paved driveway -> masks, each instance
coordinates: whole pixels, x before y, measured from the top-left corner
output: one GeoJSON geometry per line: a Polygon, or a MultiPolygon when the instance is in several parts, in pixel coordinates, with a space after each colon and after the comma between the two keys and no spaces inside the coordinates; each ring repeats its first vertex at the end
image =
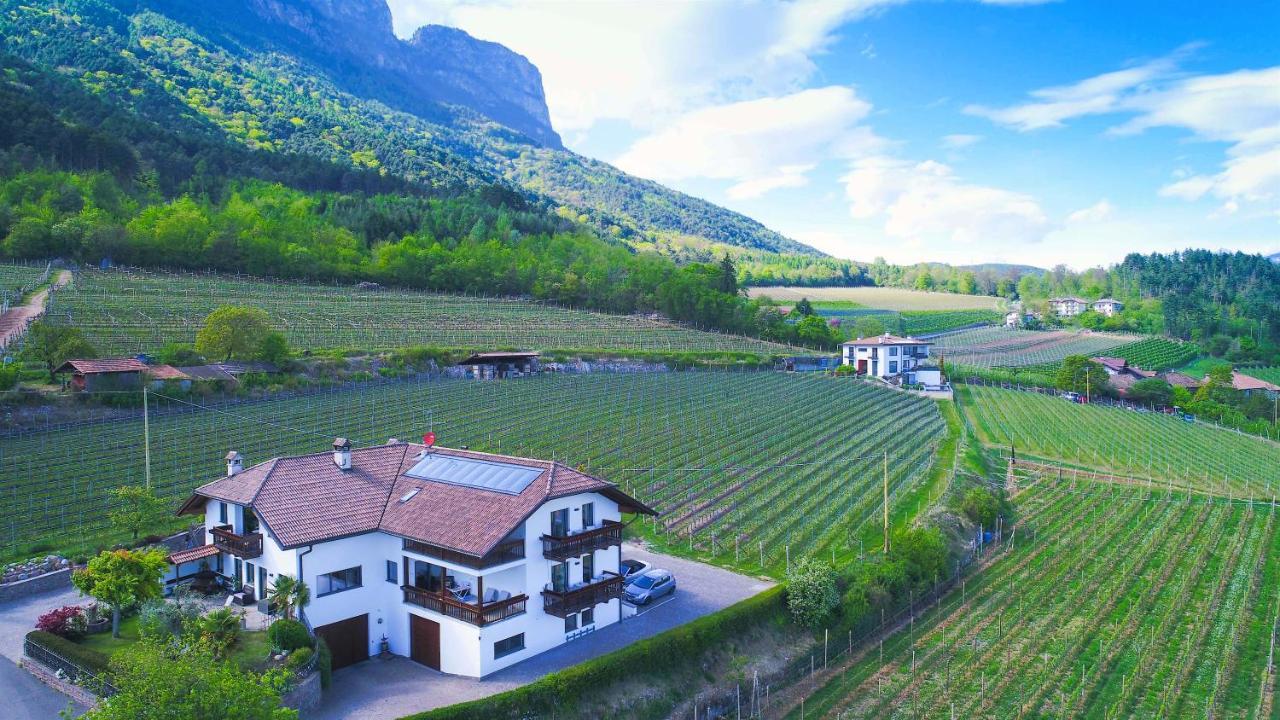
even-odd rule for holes
{"type": "MultiPolygon", "coordinates": [[[[49,609],[82,602],[82,598],[75,589],[67,589],[42,594],[0,605],[0,657],[0,701],[5,704],[0,715],[4,717],[42,719],[55,718],[71,702],[67,697],[40,682],[16,664],[23,654],[23,640],[27,632],[33,629],[37,618],[49,609]]],[[[76,715],[84,712],[85,708],[76,705],[76,715]]]]}
{"type": "Polygon", "coordinates": [[[623,547],[623,557],[640,559],[675,573],[679,589],[671,601],[658,604],[635,616],[539,655],[480,680],[438,673],[403,657],[375,659],[335,672],[332,688],[326,692],[323,706],[311,717],[320,720],[351,718],[358,720],[376,720],[400,717],[411,713],[488,696],[524,685],[555,671],[607,653],[721,609],[766,590],[772,583],[693,561],[649,552],[629,543],[623,547]]]}

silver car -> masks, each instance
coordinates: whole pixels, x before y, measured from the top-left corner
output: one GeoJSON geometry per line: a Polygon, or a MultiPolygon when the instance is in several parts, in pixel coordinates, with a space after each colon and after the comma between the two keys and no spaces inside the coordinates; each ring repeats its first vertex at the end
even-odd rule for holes
{"type": "Polygon", "coordinates": [[[658,598],[675,593],[677,584],[675,578],[669,571],[661,569],[648,570],[626,586],[624,593],[624,599],[634,605],[645,605],[658,598]]]}

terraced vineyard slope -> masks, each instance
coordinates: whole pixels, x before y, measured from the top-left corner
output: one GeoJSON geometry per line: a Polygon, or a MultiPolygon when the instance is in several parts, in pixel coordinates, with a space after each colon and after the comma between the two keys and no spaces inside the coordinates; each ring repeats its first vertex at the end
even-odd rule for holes
{"type": "Polygon", "coordinates": [[[611,315],[563,308],[519,300],[434,294],[403,290],[360,290],[353,286],[305,285],[226,276],[90,270],[78,273],[73,284],[55,296],[49,317],[79,326],[101,355],[120,355],[154,351],[171,342],[192,342],[206,315],[220,305],[233,304],[263,308],[296,349],[340,348],[385,349],[421,345],[461,348],[493,348],[656,351],[661,352],[746,352],[768,354],[788,352],[787,346],[745,337],[702,331],[644,317],[611,315]]]}
{"type": "Polygon", "coordinates": [[[34,288],[47,278],[47,265],[0,263],[0,303],[7,299],[14,303],[22,294],[34,288]]]}
{"type": "MultiPolygon", "coordinates": [[[[887,450],[894,497],[914,487],[928,471],[934,445],[945,431],[934,402],[853,380],[772,373],[683,372],[677,373],[565,375],[492,382],[454,380],[410,381],[348,387],[314,395],[203,409],[152,395],[151,448],[153,485],[175,505],[194,487],[220,475],[225,452],[235,448],[252,464],[279,455],[324,451],[332,436],[350,437],[357,446],[386,442],[389,437],[414,438],[433,427],[442,444],[557,459],[613,480],[662,512],[659,522],[631,525],[668,551],[697,555],[754,572],[779,573],[785,566],[789,546],[792,559],[811,553],[857,553],[856,531],[880,511],[884,454],[887,450]]],[[[0,456],[8,465],[0,504],[0,555],[12,555],[19,544],[80,539],[103,529],[107,491],[127,481],[140,482],[144,474],[143,427],[137,418],[0,437],[0,456]]]]}
{"type": "Polygon", "coordinates": [[[1219,495],[1271,500],[1280,490],[1280,443],[1197,422],[1192,424],[1170,415],[1136,412],[1115,407],[1075,404],[1051,395],[978,386],[958,387],[958,401],[980,440],[1007,453],[1011,443],[1019,458],[1034,457],[1063,461],[1077,466],[1109,471],[1219,495]]]}
{"type": "Polygon", "coordinates": [[[856,322],[860,317],[871,316],[879,320],[889,332],[910,336],[919,336],[982,323],[989,324],[1000,322],[1002,315],[994,310],[973,309],[969,310],[940,310],[894,311],[870,308],[852,307],[844,303],[832,304],[814,303],[815,312],[825,318],[839,320],[846,332],[852,333],[856,322]]]}
{"type": "Polygon", "coordinates": [[[955,310],[976,309],[997,310],[1003,308],[1005,300],[996,297],[920,291],[900,288],[876,287],[753,287],[748,289],[751,297],[767,296],[776,301],[791,303],[807,298],[812,301],[840,301],[853,302],[866,307],[899,311],[930,310],[955,310]]]}
{"type": "Polygon", "coordinates": [[[947,362],[983,368],[998,367],[1024,367],[1057,363],[1070,355],[1096,356],[1110,352],[1117,347],[1133,343],[1141,338],[1133,335],[1084,331],[1039,331],[1014,329],[1001,326],[969,329],[936,338],[933,354],[943,356],[947,362]]]}
{"type": "Polygon", "coordinates": [[[1275,505],[1202,498],[1105,484],[1059,482],[1054,478],[1022,478],[1032,483],[1015,497],[1020,510],[1013,542],[1003,544],[980,572],[914,624],[883,642],[883,660],[876,648],[806,700],[804,718],[1272,718],[1275,712],[1273,690],[1267,671],[1269,646],[1280,592],[1280,536],[1275,505]]]}
{"type": "Polygon", "coordinates": [[[1107,352],[1110,356],[1124,358],[1129,364],[1143,369],[1159,371],[1182,366],[1196,359],[1202,353],[1196,344],[1152,337],[1118,347],[1107,352]]]}

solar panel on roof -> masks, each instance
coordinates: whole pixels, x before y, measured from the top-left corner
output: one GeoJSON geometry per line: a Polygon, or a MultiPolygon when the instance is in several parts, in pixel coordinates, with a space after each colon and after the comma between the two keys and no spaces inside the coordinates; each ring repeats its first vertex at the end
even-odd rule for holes
{"type": "Polygon", "coordinates": [[[434,481],[515,495],[520,494],[543,472],[541,468],[491,461],[435,454],[428,454],[405,473],[408,477],[434,481]]]}

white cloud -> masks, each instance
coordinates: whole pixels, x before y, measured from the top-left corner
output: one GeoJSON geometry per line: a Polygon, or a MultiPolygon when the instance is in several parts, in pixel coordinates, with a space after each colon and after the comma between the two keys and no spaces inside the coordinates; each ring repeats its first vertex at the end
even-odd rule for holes
{"type": "Polygon", "coordinates": [[[955,176],[951,168],[935,161],[911,162],[884,155],[856,160],[843,180],[854,219],[884,219],[884,233],[889,236],[919,243],[971,245],[978,242],[988,245],[1016,246],[1040,240],[1048,228],[1048,220],[1036,199],[1022,193],[966,182],[955,176]]]}
{"type": "Polygon", "coordinates": [[[948,149],[959,149],[971,146],[982,140],[982,136],[971,134],[951,134],[943,137],[941,142],[942,146],[948,149]]]}
{"type": "Polygon", "coordinates": [[[1077,210],[1069,214],[1066,221],[1073,224],[1086,223],[1098,223],[1110,218],[1114,212],[1114,207],[1108,200],[1104,199],[1091,206],[1077,210]]]}
{"type": "Polygon", "coordinates": [[[678,118],[663,129],[638,140],[614,162],[626,172],[664,182],[703,178],[733,181],[727,193],[733,199],[755,198],[777,188],[806,185],[807,175],[823,158],[855,158],[881,151],[888,144],[860,122],[870,113],[871,105],[858,97],[852,87],[830,86],[780,96],[720,105],[697,110],[678,118]]]}
{"type": "Polygon", "coordinates": [[[1114,136],[1137,134],[1151,128],[1168,127],[1187,130],[1199,140],[1228,143],[1227,156],[1218,173],[1190,174],[1181,169],[1173,181],[1159,190],[1162,196],[1191,200],[1212,197],[1223,202],[1223,210],[1232,212],[1244,203],[1259,203],[1273,208],[1280,204],[1280,67],[1237,71],[1215,75],[1186,76],[1177,72],[1177,62],[1194,47],[1189,45],[1166,57],[1124,70],[1099,75],[1070,85],[1031,91],[1032,102],[996,109],[970,105],[965,111],[1024,132],[1063,125],[1068,120],[1089,115],[1126,114],[1133,117],[1107,131],[1114,136]]]}
{"type": "Polygon", "coordinates": [[[903,0],[798,0],[783,3],[728,0],[673,2],[566,0],[543,2],[452,0],[390,0],[398,32],[406,37],[422,24],[433,23],[459,27],[480,38],[499,42],[527,56],[541,71],[554,126],[562,132],[586,128],[603,119],[622,119],[640,127],[661,127],[667,120],[697,107],[794,92],[816,73],[813,58],[829,46],[838,27],[877,9],[903,0]]]}

